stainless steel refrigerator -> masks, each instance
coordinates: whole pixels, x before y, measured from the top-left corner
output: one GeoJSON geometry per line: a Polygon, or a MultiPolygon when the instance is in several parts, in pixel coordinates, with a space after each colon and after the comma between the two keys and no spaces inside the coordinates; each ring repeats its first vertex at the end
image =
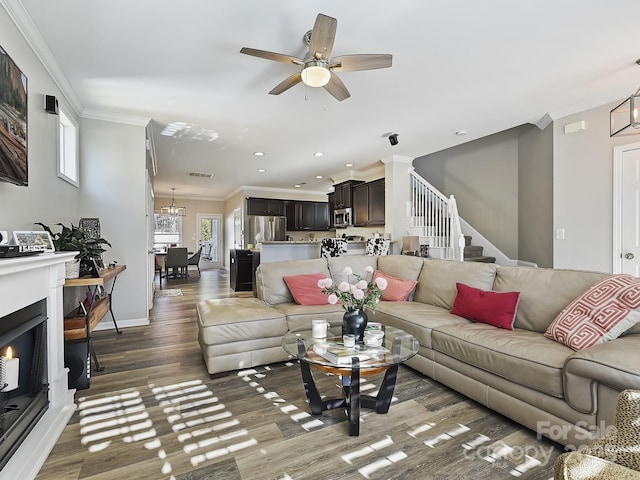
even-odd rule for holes
{"type": "Polygon", "coordinates": [[[256,245],[266,241],[284,241],[286,238],[286,217],[280,216],[258,216],[250,215],[245,217],[244,242],[244,247],[248,248],[250,244],[256,245]]]}

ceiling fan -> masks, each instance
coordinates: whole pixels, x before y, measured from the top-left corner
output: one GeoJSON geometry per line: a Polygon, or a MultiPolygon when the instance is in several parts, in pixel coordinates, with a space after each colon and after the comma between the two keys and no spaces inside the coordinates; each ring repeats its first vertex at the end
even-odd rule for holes
{"type": "Polygon", "coordinates": [[[269,93],[275,95],[279,94],[302,82],[311,87],[323,87],[339,101],[350,97],[350,93],[335,72],[346,72],[385,68],[392,67],[392,54],[362,54],[344,55],[330,58],[337,29],[337,19],[318,13],[313,29],[304,36],[306,42],[309,46],[309,50],[303,59],[292,56],[245,47],[240,50],[241,53],[284,63],[294,64],[302,67],[301,71],[295,73],[273,88],[269,93]]]}

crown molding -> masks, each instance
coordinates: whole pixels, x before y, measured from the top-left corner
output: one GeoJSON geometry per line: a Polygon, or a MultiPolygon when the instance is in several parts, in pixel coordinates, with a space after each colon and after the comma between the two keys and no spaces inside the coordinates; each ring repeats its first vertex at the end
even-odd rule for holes
{"type": "Polygon", "coordinates": [[[272,187],[254,186],[246,185],[242,185],[233,192],[237,193],[238,191],[253,190],[264,191],[282,193],[287,193],[299,195],[325,195],[330,192],[327,190],[319,191],[311,190],[293,189],[289,189],[272,187]]]}
{"type": "Polygon", "coordinates": [[[379,163],[362,170],[349,170],[338,173],[331,176],[331,179],[335,185],[350,180],[367,181],[366,180],[376,176],[383,177],[385,176],[385,170],[384,163],[379,163]]]}
{"type": "Polygon", "coordinates": [[[105,111],[92,109],[84,109],[80,116],[83,118],[113,122],[146,127],[151,120],[151,118],[105,111]]]}
{"type": "Polygon", "coordinates": [[[381,161],[385,164],[394,162],[412,164],[414,157],[412,157],[401,155],[395,155],[395,154],[388,157],[381,159],[381,161]]]}
{"type": "Polygon", "coordinates": [[[71,84],[59,65],[52,52],[20,0],[0,0],[0,3],[29,45],[43,66],[72,108],[76,115],[80,115],[84,108],[80,99],[75,92],[71,84]]]}

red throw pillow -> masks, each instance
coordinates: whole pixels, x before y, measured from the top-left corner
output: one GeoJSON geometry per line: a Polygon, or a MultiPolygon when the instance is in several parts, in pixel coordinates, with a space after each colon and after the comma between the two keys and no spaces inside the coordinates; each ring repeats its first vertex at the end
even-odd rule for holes
{"type": "Polygon", "coordinates": [[[545,332],[545,336],[564,344],[574,350],[579,351],[591,346],[613,340],[637,323],[640,316],[640,279],[631,275],[621,274],[608,277],[595,284],[573,301],[558,315],[545,332]]]}
{"type": "Polygon", "coordinates": [[[373,281],[378,277],[381,277],[387,280],[387,288],[382,293],[381,300],[399,302],[406,301],[417,284],[417,281],[408,280],[388,275],[383,272],[377,270],[374,272],[373,281]]]}
{"type": "Polygon", "coordinates": [[[309,306],[314,305],[324,305],[328,304],[328,295],[324,294],[318,284],[318,280],[327,278],[326,273],[317,273],[315,274],[306,274],[291,276],[284,276],[283,278],[294,299],[297,304],[309,306]]]}
{"type": "Polygon", "coordinates": [[[455,283],[458,291],[451,313],[459,316],[505,329],[512,330],[519,299],[519,292],[505,292],[487,291],[465,285],[461,283],[455,283]]]}

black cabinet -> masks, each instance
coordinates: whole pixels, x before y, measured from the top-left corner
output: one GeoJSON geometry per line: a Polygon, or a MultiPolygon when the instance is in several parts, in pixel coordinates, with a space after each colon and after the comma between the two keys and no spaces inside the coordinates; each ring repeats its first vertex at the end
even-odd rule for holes
{"type": "Polygon", "coordinates": [[[285,202],[279,199],[257,198],[247,198],[247,209],[248,215],[285,216],[285,202]]]}
{"type": "Polygon", "coordinates": [[[292,231],[297,231],[306,230],[313,231],[328,230],[329,226],[329,210],[327,202],[293,201],[288,201],[286,206],[287,230],[292,231]]]}
{"type": "Polygon", "coordinates": [[[230,252],[230,287],[235,291],[252,291],[253,287],[253,278],[254,274],[253,265],[253,251],[246,249],[232,249],[230,252]]]}
{"type": "Polygon", "coordinates": [[[335,193],[330,193],[326,196],[328,196],[328,205],[329,225],[329,229],[334,229],[335,227],[334,221],[334,217],[333,213],[336,208],[335,199],[335,193]]]}
{"type": "Polygon", "coordinates": [[[354,226],[364,226],[385,225],[385,182],[383,178],[375,181],[359,185],[354,188],[353,197],[353,204],[354,226]]]}
{"type": "Polygon", "coordinates": [[[369,214],[368,225],[385,225],[385,180],[381,179],[368,184],[369,193],[368,211],[369,214]]]}
{"type": "Polygon", "coordinates": [[[334,186],[335,204],[335,209],[350,208],[353,206],[353,198],[354,188],[358,185],[365,183],[361,181],[355,181],[351,180],[346,182],[343,182],[334,186]]]}

